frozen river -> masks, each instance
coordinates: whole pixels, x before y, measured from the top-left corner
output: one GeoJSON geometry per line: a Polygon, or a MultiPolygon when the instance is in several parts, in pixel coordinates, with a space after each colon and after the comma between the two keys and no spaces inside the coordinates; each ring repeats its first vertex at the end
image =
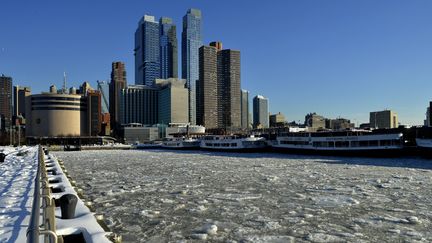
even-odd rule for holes
{"type": "Polygon", "coordinates": [[[211,242],[405,242],[432,242],[432,160],[406,158],[400,159],[378,159],[300,156],[277,154],[250,154],[194,152],[161,150],[143,151],[102,151],[58,152],[54,153],[58,158],[63,159],[68,170],[86,196],[93,201],[97,211],[104,214],[111,230],[123,236],[123,242],[192,242],[206,239],[211,242]]]}

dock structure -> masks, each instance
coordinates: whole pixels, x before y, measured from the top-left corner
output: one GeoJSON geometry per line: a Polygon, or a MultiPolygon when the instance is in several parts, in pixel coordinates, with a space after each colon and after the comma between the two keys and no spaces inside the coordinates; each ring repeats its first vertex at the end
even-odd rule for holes
{"type": "Polygon", "coordinates": [[[33,147],[13,148],[9,147],[5,148],[0,147],[0,152],[7,154],[4,162],[0,164],[0,207],[4,216],[0,219],[0,242],[57,243],[75,242],[79,243],[106,242],[121,242],[121,238],[108,230],[101,219],[102,217],[92,212],[74,184],[68,175],[64,165],[40,146],[33,147]]]}

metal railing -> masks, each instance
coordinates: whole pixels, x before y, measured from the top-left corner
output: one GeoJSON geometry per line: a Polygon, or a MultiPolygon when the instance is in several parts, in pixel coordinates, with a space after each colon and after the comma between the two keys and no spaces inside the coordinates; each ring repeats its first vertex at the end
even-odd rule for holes
{"type": "Polygon", "coordinates": [[[35,186],[31,216],[29,226],[27,230],[27,243],[39,243],[39,239],[40,235],[45,235],[44,242],[47,243],[57,243],[58,237],[55,231],[56,228],[55,223],[55,205],[54,200],[51,196],[51,190],[49,186],[44,156],[44,152],[41,145],[39,146],[38,153],[38,160],[37,171],[35,181],[35,186]],[[41,208],[40,204],[41,198],[43,199],[42,210],[42,216],[43,220],[42,224],[42,228],[40,228],[40,224],[41,208]]]}

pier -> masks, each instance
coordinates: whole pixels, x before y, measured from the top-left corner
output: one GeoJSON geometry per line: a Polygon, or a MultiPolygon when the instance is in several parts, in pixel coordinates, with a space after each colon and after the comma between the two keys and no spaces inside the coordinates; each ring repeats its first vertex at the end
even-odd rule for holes
{"type": "Polygon", "coordinates": [[[47,242],[51,243],[84,242],[121,242],[121,238],[108,230],[103,221],[103,215],[96,215],[90,210],[91,204],[86,202],[82,195],[82,191],[75,187],[75,183],[69,176],[61,161],[59,161],[40,146],[32,147],[14,148],[10,147],[0,148],[1,152],[7,155],[4,162],[0,163],[0,171],[1,175],[0,184],[0,207],[2,214],[0,221],[0,242],[26,242],[30,243],[47,242]]]}

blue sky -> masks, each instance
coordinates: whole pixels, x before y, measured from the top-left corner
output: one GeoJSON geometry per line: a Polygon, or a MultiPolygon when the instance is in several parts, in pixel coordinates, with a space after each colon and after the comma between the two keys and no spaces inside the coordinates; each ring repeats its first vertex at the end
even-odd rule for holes
{"type": "Polygon", "coordinates": [[[306,113],[315,112],[330,118],[341,116],[358,123],[367,122],[369,112],[388,108],[398,112],[400,122],[404,124],[422,124],[426,108],[432,97],[432,1],[426,0],[401,1],[397,0],[295,0],[248,1],[162,0],[138,0],[116,1],[108,0],[40,1],[2,0],[0,4],[1,15],[0,26],[0,72],[13,77],[15,84],[31,86],[34,94],[48,89],[50,84],[61,86],[63,71],[67,72],[69,85],[77,86],[87,80],[95,87],[96,80],[109,80],[111,62],[119,60],[126,63],[129,84],[134,84],[133,40],[137,23],[143,14],[172,17],[177,25],[179,45],[181,38],[181,20],[187,9],[192,7],[202,9],[204,44],[216,40],[222,41],[225,48],[241,50],[242,66],[242,88],[250,91],[252,95],[260,94],[268,97],[272,114],[281,111],[290,120],[303,120],[306,113]]]}

